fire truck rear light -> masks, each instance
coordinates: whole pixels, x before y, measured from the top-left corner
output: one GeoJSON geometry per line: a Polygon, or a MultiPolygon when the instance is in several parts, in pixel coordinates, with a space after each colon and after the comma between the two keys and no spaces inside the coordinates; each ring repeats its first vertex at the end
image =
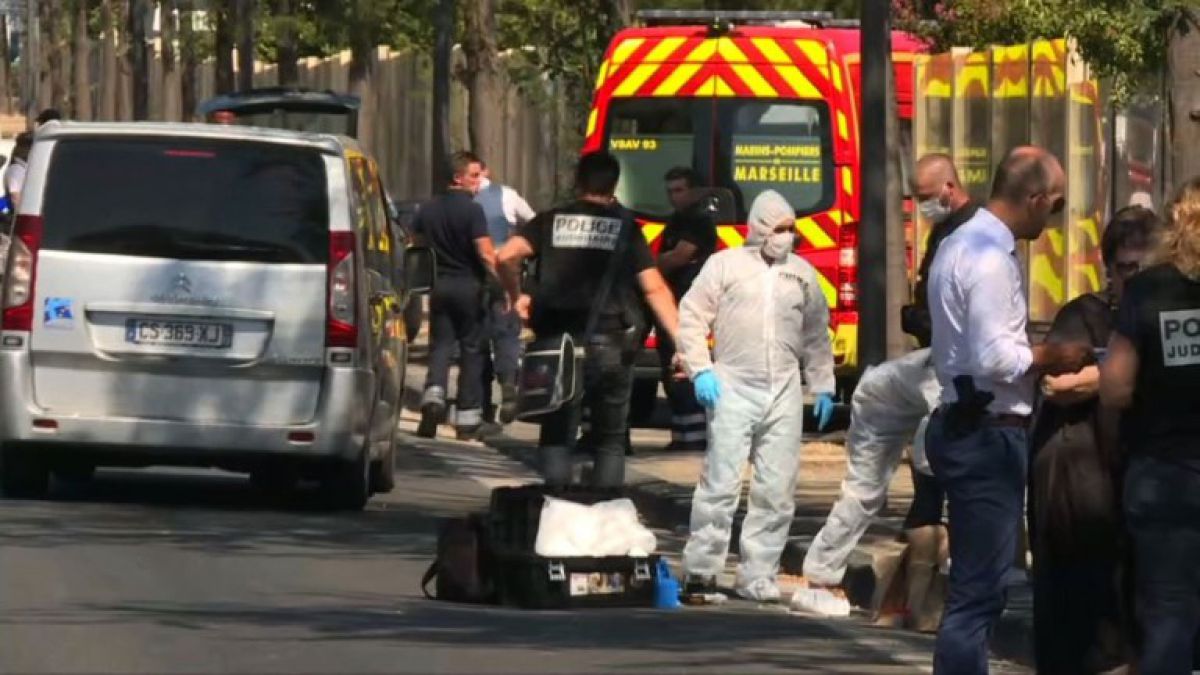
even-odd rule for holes
{"type": "Polygon", "coordinates": [[[839,305],[848,309],[856,305],[857,299],[857,284],[850,282],[843,282],[838,289],[838,295],[839,305]]]}
{"type": "Polygon", "coordinates": [[[841,248],[839,252],[838,266],[842,267],[857,267],[857,252],[856,248],[841,248]]]}

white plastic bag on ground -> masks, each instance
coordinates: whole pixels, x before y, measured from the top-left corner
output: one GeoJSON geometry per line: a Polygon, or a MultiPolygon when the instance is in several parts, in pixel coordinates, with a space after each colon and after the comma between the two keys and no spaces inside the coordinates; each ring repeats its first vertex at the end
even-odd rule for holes
{"type": "Polygon", "coordinates": [[[535,544],[535,552],[542,557],[573,557],[646,556],[657,548],[656,536],[640,523],[636,507],[628,498],[597,503],[591,507],[547,496],[541,514],[539,528],[535,544]]]}

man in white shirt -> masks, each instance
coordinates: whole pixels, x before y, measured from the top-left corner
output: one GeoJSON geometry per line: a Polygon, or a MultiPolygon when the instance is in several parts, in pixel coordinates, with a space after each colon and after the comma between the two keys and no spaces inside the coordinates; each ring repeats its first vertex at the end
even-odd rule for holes
{"type": "MultiPolygon", "coordinates": [[[[492,380],[499,381],[502,396],[498,417],[500,424],[506,424],[514,420],[516,409],[517,377],[522,347],[520,339],[521,327],[520,319],[512,309],[505,310],[504,296],[501,289],[494,287],[489,299],[487,336],[490,350],[486,342],[483,376],[483,402],[485,422],[494,423],[495,412],[492,402],[492,380]]],[[[516,228],[532,220],[535,214],[526,201],[515,189],[491,180],[490,170],[484,163],[478,191],[473,198],[483,209],[489,235],[496,249],[502,248],[516,228]]]]}
{"type": "Polygon", "coordinates": [[[1090,346],[1079,344],[1030,344],[1026,331],[1027,317],[1026,291],[1016,250],[1016,240],[1037,240],[1049,220],[1064,209],[1065,175],[1059,161],[1041,148],[1023,147],[1012,150],[998,167],[989,203],[943,242],[931,270],[928,297],[932,323],[932,359],[942,390],[941,405],[928,426],[927,454],[936,477],[948,496],[950,519],[950,588],[935,650],[934,673],[944,675],[987,674],[988,637],[1005,604],[1004,578],[1013,560],[1022,512],[1027,468],[1027,429],[1033,401],[1033,384],[1038,374],[1076,372],[1093,359],[1090,346]]]}

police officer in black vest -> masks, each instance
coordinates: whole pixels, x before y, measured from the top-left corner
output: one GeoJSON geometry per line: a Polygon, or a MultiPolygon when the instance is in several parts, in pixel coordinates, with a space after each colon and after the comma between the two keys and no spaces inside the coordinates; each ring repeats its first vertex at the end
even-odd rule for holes
{"type": "Polygon", "coordinates": [[[1192,178],[1167,210],[1168,224],[1156,257],[1160,262],[1127,281],[1119,305],[1117,323],[1102,364],[1100,380],[1101,425],[1108,425],[1110,454],[1122,445],[1127,463],[1122,500],[1126,524],[1134,544],[1134,570],[1141,643],[1138,671],[1144,675],[1193,672],[1194,639],[1200,626],[1200,330],[1200,178],[1192,178]],[[1120,418],[1119,442],[1114,422],[1120,418]]]}
{"type": "MultiPolygon", "coordinates": [[[[641,331],[640,293],[669,337],[674,339],[679,319],[672,294],[656,266],[648,246],[629,212],[616,203],[614,195],[620,174],[620,163],[608,153],[592,153],[581,158],[576,173],[574,202],[542,213],[516,231],[498,255],[499,273],[509,299],[539,339],[570,332],[578,346],[583,342],[594,299],[598,297],[613,255],[619,254],[615,276],[592,337],[587,341],[584,368],[584,395],[588,404],[596,454],[592,483],[597,487],[618,487],[624,483],[625,438],[634,360],[641,331]],[[536,287],[532,299],[520,292],[520,267],[525,258],[538,259],[536,287]]],[[[580,403],[578,398],[543,422],[539,443],[546,483],[563,486],[571,481],[571,455],[578,431],[580,403]]]]}

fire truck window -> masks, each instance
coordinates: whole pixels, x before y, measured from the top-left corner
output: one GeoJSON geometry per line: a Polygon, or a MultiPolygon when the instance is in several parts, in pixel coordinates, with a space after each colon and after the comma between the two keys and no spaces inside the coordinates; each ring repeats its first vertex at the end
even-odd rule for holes
{"type": "Polygon", "coordinates": [[[718,127],[731,129],[729,136],[718,140],[718,174],[726,178],[725,182],[734,192],[739,208],[739,216],[743,217],[755,198],[763,191],[774,190],[783,195],[801,215],[828,208],[834,198],[832,155],[828,109],[821,103],[742,100],[721,102],[718,106],[718,127]]]}
{"type": "Polygon", "coordinates": [[[617,99],[610,106],[607,131],[608,149],[621,163],[621,177],[617,190],[617,197],[622,204],[641,215],[665,218],[672,210],[666,196],[663,178],[667,171],[677,166],[695,167],[697,129],[701,127],[704,115],[711,116],[711,104],[703,99],[617,99]]]}

